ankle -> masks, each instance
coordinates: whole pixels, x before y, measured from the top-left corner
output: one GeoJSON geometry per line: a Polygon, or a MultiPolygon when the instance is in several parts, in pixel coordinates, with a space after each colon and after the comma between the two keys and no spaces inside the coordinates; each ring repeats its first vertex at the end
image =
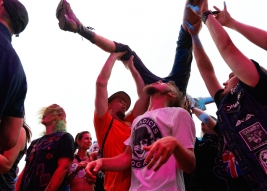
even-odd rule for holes
{"type": "Polygon", "coordinates": [[[78,32],[77,30],[78,34],[79,34],[83,37],[90,41],[91,43],[95,44],[95,33],[89,29],[94,29],[91,27],[86,27],[81,24],[78,28],[78,32]]]}

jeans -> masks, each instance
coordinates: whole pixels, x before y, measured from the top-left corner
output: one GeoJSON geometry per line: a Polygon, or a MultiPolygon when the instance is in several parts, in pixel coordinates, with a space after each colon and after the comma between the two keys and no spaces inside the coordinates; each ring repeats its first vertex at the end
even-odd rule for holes
{"type": "Polygon", "coordinates": [[[181,27],[178,38],[175,57],[173,66],[171,71],[169,75],[166,77],[161,78],[154,74],[149,70],[146,67],[141,60],[134,51],[131,50],[129,46],[119,43],[115,42],[116,46],[116,48],[115,52],[119,52],[128,51],[121,59],[124,60],[128,60],[132,54],[133,56],[134,54],[134,60],[133,58],[134,65],[137,70],[140,74],[145,83],[146,84],[150,84],[156,82],[160,80],[164,82],[173,81],[174,81],[176,85],[183,94],[184,95],[186,94],[186,90],[188,83],[190,75],[192,58],[192,43],[191,36],[188,32],[184,30],[182,26],[181,27]]]}

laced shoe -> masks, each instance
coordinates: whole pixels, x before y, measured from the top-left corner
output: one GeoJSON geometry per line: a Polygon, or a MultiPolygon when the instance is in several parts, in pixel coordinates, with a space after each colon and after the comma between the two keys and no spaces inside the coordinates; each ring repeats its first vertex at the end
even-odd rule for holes
{"type": "Polygon", "coordinates": [[[72,32],[77,33],[82,26],[83,28],[82,24],[76,16],[72,10],[69,3],[65,0],[61,0],[59,4],[58,5],[56,12],[56,16],[59,21],[58,26],[59,24],[60,29],[65,30],[63,31],[68,31],[72,32]]]}
{"type": "Polygon", "coordinates": [[[83,37],[89,40],[90,42],[95,43],[94,37],[95,35],[95,33],[90,30],[94,30],[94,28],[90,27],[86,27],[81,23],[72,10],[69,3],[65,0],[61,0],[57,8],[56,12],[56,16],[59,21],[59,26],[61,30],[77,33],[83,37]]]}

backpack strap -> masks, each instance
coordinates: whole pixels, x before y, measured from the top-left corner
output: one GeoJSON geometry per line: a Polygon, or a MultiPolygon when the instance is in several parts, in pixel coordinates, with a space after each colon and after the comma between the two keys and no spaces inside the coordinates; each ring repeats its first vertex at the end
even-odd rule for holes
{"type": "Polygon", "coordinates": [[[108,133],[109,133],[109,131],[111,128],[114,118],[113,117],[110,123],[107,131],[104,137],[102,145],[101,152],[102,157],[103,157],[103,153],[104,147],[108,133]]]}
{"type": "Polygon", "coordinates": [[[74,155],[74,156],[80,164],[81,160],[82,161],[78,156],[79,155],[74,155]]]}

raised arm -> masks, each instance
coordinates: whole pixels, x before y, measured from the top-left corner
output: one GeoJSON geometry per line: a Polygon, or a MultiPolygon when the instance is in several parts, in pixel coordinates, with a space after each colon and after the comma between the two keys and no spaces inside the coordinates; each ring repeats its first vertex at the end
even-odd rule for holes
{"type": "Polygon", "coordinates": [[[250,41],[263,49],[267,50],[267,32],[263,30],[240,22],[231,17],[231,16],[227,10],[227,7],[225,1],[224,4],[224,8],[222,11],[218,8],[215,5],[214,8],[215,9],[220,12],[215,18],[219,21],[220,24],[234,30],[238,32],[248,39],[250,41]]]}
{"type": "Polygon", "coordinates": [[[134,66],[133,60],[134,56],[132,55],[128,61],[123,61],[124,65],[129,69],[135,82],[138,96],[138,100],[136,101],[132,111],[131,112],[134,117],[136,117],[142,114],[147,110],[149,102],[149,97],[143,90],[145,84],[141,76],[134,66]]]}
{"type": "Polygon", "coordinates": [[[215,74],[215,72],[211,62],[204,49],[198,35],[198,30],[200,24],[201,26],[201,21],[194,25],[189,24],[186,20],[185,22],[187,27],[190,34],[191,34],[193,45],[193,50],[196,62],[200,73],[211,96],[214,98],[215,95],[218,90],[222,89],[222,87],[219,82],[215,74]]]}
{"type": "Polygon", "coordinates": [[[96,87],[95,106],[95,111],[98,116],[101,117],[105,114],[108,108],[108,94],[107,89],[108,81],[110,77],[112,69],[116,60],[122,56],[126,52],[120,52],[118,53],[111,53],[98,76],[96,83],[96,87]]]}
{"type": "Polygon", "coordinates": [[[195,13],[203,16],[205,12],[206,16],[204,20],[214,42],[222,57],[227,64],[234,73],[239,80],[252,87],[255,87],[259,80],[259,75],[255,66],[252,61],[245,56],[234,44],[227,33],[222,26],[216,19],[212,14],[207,14],[209,12],[208,5],[208,0],[200,0],[198,5],[199,9],[192,5],[188,5],[191,9],[195,11],[195,13]]]}
{"type": "Polygon", "coordinates": [[[192,112],[197,116],[199,120],[203,122],[209,129],[213,131],[213,129],[215,126],[217,122],[209,115],[203,111],[195,107],[193,109],[192,107],[192,112]]]}

